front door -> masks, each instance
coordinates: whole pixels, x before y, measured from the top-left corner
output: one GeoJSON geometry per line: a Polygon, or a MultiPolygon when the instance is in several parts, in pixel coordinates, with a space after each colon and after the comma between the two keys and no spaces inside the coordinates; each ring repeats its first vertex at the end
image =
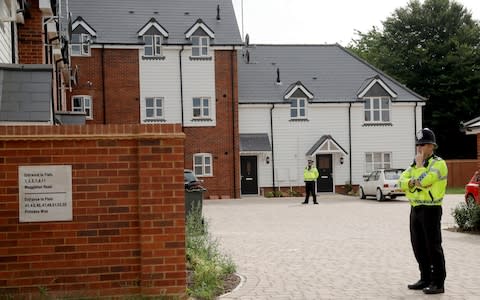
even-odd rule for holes
{"type": "Polygon", "coordinates": [[[332,164],[332,154],[322,154],[316,156],[316,161],[317,167],[319,174],[317,181],[317,192],[333,192],[333,187],[332,164]]]}
{"type": "Polygon", "coordinates": [[[241,156],[241,194],[247,195],[250,194],[258,194],[258,189],[257,166],[257,156],[241,156]]]}

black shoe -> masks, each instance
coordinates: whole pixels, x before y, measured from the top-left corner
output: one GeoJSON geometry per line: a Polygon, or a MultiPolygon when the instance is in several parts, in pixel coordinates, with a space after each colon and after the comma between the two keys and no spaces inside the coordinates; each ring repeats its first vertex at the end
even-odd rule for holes
{"type": "Polygon", "coordinates": [[[314,204],[320,204],[318,202],[314,202],[314,204]]]}
{"type": "Polygon", "coordinates": [[[413,284],[409,284],[408,287],[408,289],[415,290],[421,290],[428,287],[429,285],[430,284],[426,281],[420,280],[413,284]]]}
{"type": "Polygon", "coordinates": [[[444,286],[442,285],[430,284],[429,286],[423,289],[423,292],[426,294],[437,294],[444,293],[444,286]]]}
{"type": "Polygon", "coordinates": [[[301,202],[301,204],[308,204],[308,202],[301,202]]]}

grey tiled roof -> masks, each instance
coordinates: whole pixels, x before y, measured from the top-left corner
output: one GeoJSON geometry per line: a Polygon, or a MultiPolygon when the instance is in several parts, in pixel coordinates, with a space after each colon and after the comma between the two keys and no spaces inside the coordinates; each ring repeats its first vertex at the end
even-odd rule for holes
{"type": "Polygon", "coordinates": [[[410,90],[384,73],[355,56],[339,45],[250,45],[248,49],[249,64],[246,60],[245,49],[238,56],[239,103],[282,103],[285,92],[291,84],[300,81],[314,96],[313,102],[346,102],[358,100],[357,95],[360,89],[378,75],[383,82],[399,96],[393,101],[425,101],[426,99],[410,90]],[[277,84],[277,68],[279,69],[281,84],[277,84]]]}
{"type": "Polygon", "coordinates": [[[271,151],[271,145],[269,139],[268,134],[264,133],[254,133],[250,134],[240,134],[240,151],[271,151]]]}
{"type": "MultiPolygon", "coordinates": [[[[133,1],[121,0],[69,0],[69,9],[72,14],[73,20],[80,16],[96,31],[97,37],[94,42],[101,43],[136,44],[143,42],[138,37],[138,32],[152,17],[168,31],[169,37],[165,40],[165,44],[192,44],[185,37],[186,31],[200,19],[214,32],[215,38],[211,40],[211,45],[240,45],[242,42],[231,0],[137,0],[133,1]],[[220,21],[217,21],[217,5],[220,5],[220,21]]],[[[65,17],[65,6],[62,11],[65,17]]],[[[62,1],[64,6],[67,1],[62,1]]]]}
{"type": "Polygon", "coordinates": [[[463,123],[463,127],[466,131],[470,131],[475,129],[479,129],[480,127],[480,116],[478,117],[463,123]]]}

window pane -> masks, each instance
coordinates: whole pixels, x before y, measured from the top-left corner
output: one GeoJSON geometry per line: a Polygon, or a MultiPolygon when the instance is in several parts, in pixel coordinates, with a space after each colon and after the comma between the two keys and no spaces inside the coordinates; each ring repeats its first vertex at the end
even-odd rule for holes
{"type": "Polygon", "coordinates": [[[379,99],[372,99],[373,103],[373,108],[375,109],[379,109],[379,105],[380,105],[379,99]]]}
{"type": "Polygon", "coordinates": [[[80,42],[81,35],[79,34],[72,34],[72,44],[79,44],[80,42]]]}
{"type": "Polygon", "coordinates": [[[388,109],[389,107],[389,100],[386,98],[382,98],[381,103],[382,101],[382,108],[384,109],[388,109]]]}
{"type": "Polygon", "coordinates": [[[152,109],[147,109],[146,112],[146,117],[148,118],[152,118],[154,115],[154,110],[152,109]]]}
{"type": "Polygon", "coordinates": [[[194,171],[196,175],[203,175],[202,168],[201,166],[197,166],[193,169],[196,171],[194,171]]]}
{"type": "Polygon", "coordinates": [[[384,161],[386,162],[390,162],[391,161],[390,157],[390,153],[384,153],[384,161]]]}
{"type": "Polygon", "coordinates": [[[374,162],[381,162],[382,160],[382,153],[376,152],[374,153],[373,154],[373,158],[374,162]]]}
{"type": "Polygon", "coordinates": [[[147,45],[144,49],[144,55],[148,56],[152,56],[153,55],[153,51],[152,47],[147,47],[147,45]]]}
{"type": "Polygon", "coordinates": [[[305,117],[305,109],[300,109],[299,114],[300,116],[305,117]]]}
{"type": "Polygon", "coordinates": [[[201,110],[197,108],[195,109],[193,109],[193,116],[196,117],[200,117],[200,114],[201,110]]]}
{"type": "Polygon", "coordinates": [[[162,116],[163,115],[162,111],[163,110],[159,108],[159,109],[156,110],[157,117],[158,116],[162,116]]]}
{"type": "Polygon", "coordinates": [[[206,47],[202,47],[202,56],[207,56],[208,54],[208,48],[206,47]]]}
{"type": "Polygon", "coordinates": [[[370,99],[367,99],[365,102],[364,107],[366,110],[370,109],[371,105],[370,103],[370,99]]]}
{"type": "Polygon", "coordinates": [[[193,98],[193,106],[196,107],[200,107],[200,98],[193,98]]]}
{"type": "Polygon", "coordinates": [[[192,56],[199,56],[199,48],[192,48],[192,56]]]}
{"type": "Polygon", "coordinates": [[[374,111],[373,114],[373,120],[375,121],[379,121],[380,119],[380,115],[379,111],[374,111]]]}
{"type": "Polygon", "coordinates": [[[205,163],[206,165],[210,165],[211,162],[209,161],[211,160],[210,157],[211,156],[207,156],[203,157],[205,158],[205,163]]]}
{"type": "Polygon", "coordinates": [[[366,156],[366,162],[372,162],[372,154],[371,153],[367,153],[366,156]]]}
{"type": "Polygon", "coordinates": [[[146,106],[149,107],[153,107],[153,98],[146,98],[146,106]]]}
{"type": "Polygon", "coordinates": [[[291,112],[291,118],[296,118],[298,114],[296,109],[292,109],[291,112]]]}
{"type": "Polygon", "coordinates": [[[203,111],[203,116],[209,116],[209,109],[208,108],[204,108],[203,111]]]}
{"type": "Polygon", "coordinates": [[[203,162],[202,156],[197,155],[197,156],[194,157],[195,166],[196,165],[201,165],[203,162]]]}
{"type": "Polygon", "coordinates": [[[211,174],[211,170],[210,166],[205,166],[205,174],[211,174]]]}
{"type": "Polygon", "coordinates": [[[389,111],[382,111],[382,121],[390,121],[389,116],[389,111]]]}
{"type": "Polygon", "coordinates": [[[365,111],[365,121],[371,121],[371,116],[370,111],[365,111]]]}
{"type": "Polygon", "coordinates": [[[301,107],[305,107],[305,100],[300,100],[299,103],[300,108],[301,107]]]}
{"type": "Polygon", "coordinates": [[[156,105],[157,107],[161,107],[162,105],[162,99],[156,99],[156,105]]]}
{"type": "Polygon", "coordinates": [[[200,41],[199,38],[200,37],[192,37],[192,45],[195,46],[199,46],[200,41]]]}
{"type": "Polygon", "coordinates": [[[291,103],[291,107],[297,107],[297,99],[292,99],[291,103]]]}
{"type": "Polygon", "coordinates": [[[203,105],[204,107],[208,107],[209,105],[209,100],[207,99],[203,99],[203,105]]]}

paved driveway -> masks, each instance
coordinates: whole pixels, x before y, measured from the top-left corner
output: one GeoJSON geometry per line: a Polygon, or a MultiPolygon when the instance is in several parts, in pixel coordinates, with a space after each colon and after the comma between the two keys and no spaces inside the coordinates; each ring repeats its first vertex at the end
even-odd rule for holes
{"type": "MultiPolygon", "coordinates": [[[[232,200],[206,200],[203,212],[213,236],[219,241],[223,253],[229,254],[237,265],[237,271],[244,279],[242,285],[230,294],[224,295],[222,299],[398,299],[480,299],[480,235],[463,234],[444,230],[443,235],[447,270],[446,293],[442,295],[425,295],[420,291],[407,290],[406,284],[415,282],[419,276],[410,243],[408,222],[410,208],[406,199],[382,202],[338,195],[319,195],[319,205],[301,205],[302,198],[281,198],[269,199],[257,197],[232,200]]],[[[463,200],[461,195],[449,195],[445,200],[441,228],[448,228],[454,225],[450,210],[463,200]]]]}

